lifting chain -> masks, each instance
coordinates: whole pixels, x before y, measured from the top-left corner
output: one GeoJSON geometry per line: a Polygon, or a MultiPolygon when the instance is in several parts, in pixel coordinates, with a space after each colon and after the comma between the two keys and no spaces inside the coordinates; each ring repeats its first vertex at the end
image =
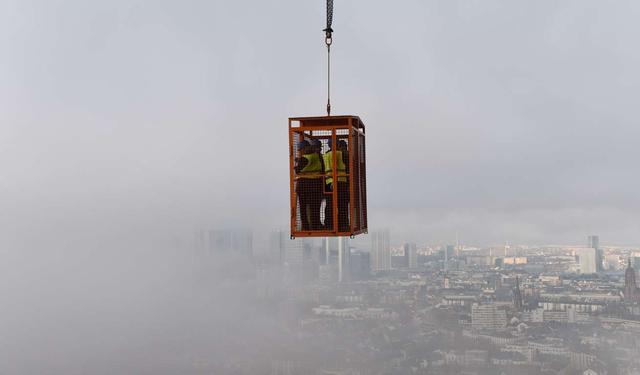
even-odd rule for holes
{"type": "Polygon", "coordinates": [[[330,47],[332,43],[332,36],[333,28],[332,30],[333,14],[333,0],[327,0],[326,5],[326,27],[323,31],[325,32],[325,43],[327,47],[327,104],[326,108],[327,112],[327,116],[330,116],[331,111],[330,96],[330,47]]]}
{"type": "Polygon", "coordinates": [[[332,32],[333,32],[332,28],[333,16],[333,0],[327,0],[326,7],[326,27],[323,31],[327,34],[326,35],[325,41],[327,45],[331,45],[332,32]]]}

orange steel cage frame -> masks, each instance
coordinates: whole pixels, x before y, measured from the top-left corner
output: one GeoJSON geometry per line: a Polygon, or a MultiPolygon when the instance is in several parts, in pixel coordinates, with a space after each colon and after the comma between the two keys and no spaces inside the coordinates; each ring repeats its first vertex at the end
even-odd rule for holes
{"type": "MultiPolygon", "coordinates": [[[[354,236],[368,232],[367,213],[366,183],[365,132],[365,125],[358,116],[348,115],[341,116],[303,117],[289,118],[290,196],[291,212],[291,238],[300,237],[317,237],[354,236]],[[326,145],[333,145],[333,151],[337,149],[338,140],[345,140],[348,145],[348,164],[346,168],[346,174],[338,172],[338,168],[333,168],[330,174],[324,172],[311,175],[315,178],[321,178],[324,185],[326,178],[331,178],[336,183],[340,177],[348,179],[348,230],[339,227],[338,211],[339,189],[334,187],[329,193],[323,189],[323,195],[325,202],[329,202],[330,194],[332,207],[332,228],[304,229],[299,219],[302,214],[296,188],[296,184],[301,177],[296,173],[295,164],[298,142],[304,140],[324,140],[326,145]]],[[[332,165],[337,166],[337,152],[332,152],[332,165]]]]}

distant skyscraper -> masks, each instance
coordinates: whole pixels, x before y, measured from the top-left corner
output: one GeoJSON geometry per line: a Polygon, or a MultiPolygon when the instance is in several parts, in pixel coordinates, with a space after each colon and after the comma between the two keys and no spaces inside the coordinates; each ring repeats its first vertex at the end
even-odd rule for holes
{"type": "Polygon", "coordinates": [[[285,246],[286,242],[289,238],[286,233],[282,230],[276,230],[271,233],[269,239],[269,259],[270,263],[274,263],[280,265],[284,264],[285,250],[285,246]]]}
{"type": "Polygon", "coordinates": [[[391,260],[390,237],[389,229],[371,233],[371,267],[372,271],[386,271],[391,269],[391,260]]]}
{"type": "Polygon", "coordinates": [[[588,247],[598,249],[599,247],[599,236],[595,235],[591,235],[589,236],[588,237],[588,247]]]}
{"type": "Polygon", "coordinates": [[[403,247],[404,249],[405,265],[410,268],[414,268],[418,266],[417,257],[417,247],[415,243],[405,243],[403,247]]]}
{"type": "Polygon", "coordinates": [[[370,254],[365,252],[356,251],[351,254],[350,261],[351,259],[350,268],[350,274],[352,280],[365,280],[369,278],[371,269],[370,260],[370,254]]]}
{"type": "Polygon", "coordinates": [[[209,231],[208,245],[209,249],[212,253],[233,253],[239,255],[246,255],[251,256],[253,251],[252,248],[252,242],[253,238],[251,230],[241,229],[238,230],[213,230],[209,231]]]}
{"type": "Polygon", "coordinates": [[[305,248],[304,239],[297,239],[291,240],[287,231],[280,230],[276,230],[271,233],[270,240],[270,250],[272,258],[277,258],[280,265],[286,265],[291,268],[297,268],[301,269],[304,260],[305,248]]]}
{"type": "Polygon", "coordinates": [[[583,248],[578,250],[579,264],[579,273],[584,274],[591,274],[597,272],[596,260],[597,256],[596,253],[596,249],[592,248],[583,248]]]}
{"type": "Polygon", "coordinates": [[[200,230],[196,232],[195,237],[196,260],[204,272],[209,272],[217,277],[224,279],[243,278],[255,276],[256,267],[253,256],[253,238],[251,230],[245,229],[232,229],[230,230],[210,230],[208,231],[200,230]]]}
{"type": "Polygon", "coordinates": [[[588,237],[588,247],[596,250],[596,261],[595,259],[596,267],[596,272],[600,272],[604,271],[603,262],[604,264],[604,255],[602,250],[599,245],[599,236],[595,235],[591,235],[589,236],[588,237]]]}
{"type": "Polygon", "coordinates": [[[631,255],[631,263],[633,268],[637,270],[640,269],[640,253],[635,253],[631,255]]]}
{"type": "Polygon", "coordinates": [[[443,269],[445,273],[447,271],[448,263],[449,259],[454,256],[455,246],[453,245],[444,245],[442,248],[444,261],[443,265],[443,269]]]}
{"type": "Polygon", "coordinates": [[[606,270],[619,270],[620,268],[620,256],[616,254],[610,254],[605,257],[604,261],[606,270]]]}
{"type": "Polygon", "coordinates": [[[345,282],[350,281],[350,265],[351,255],[349,239],[348,237],[338,237],[338,282],[345,282]]]}
{"type": "Polygon", "coordinates": [[[305,244],[303,239],[297,239],[291,240],[291,239],[285,244],[284,259],[284,264],[290,268],[294,268],[301,267],[304,262],[305,244]]]}

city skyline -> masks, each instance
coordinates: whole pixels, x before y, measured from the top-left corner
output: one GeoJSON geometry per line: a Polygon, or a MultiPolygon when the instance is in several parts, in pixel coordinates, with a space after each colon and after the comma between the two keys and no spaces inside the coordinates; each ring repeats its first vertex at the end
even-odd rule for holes
{"type": "Polygon", "coordinates": [[[637,101],[640,78],[638,45],[640,2],[588,0],[554,1],[519,0],[373,1],[158,1],[4,0],[0,2],[0,182],[0,374],[33,375],[191,374],[196,375],[640,375],[640,190],[637,101]],[[331,206],[336,227],[366,223],[368,233],[349,238],[291,238],[288,225],[299,218],[308,236],[329,228],[331,206]],[[366,151],[359,127],[328,133],[324,116],[330,98],[331,116],[359,116],[366,125],[366,151]],[[319,129],[287,133],[287,118],[318,116],[319,129]]]}

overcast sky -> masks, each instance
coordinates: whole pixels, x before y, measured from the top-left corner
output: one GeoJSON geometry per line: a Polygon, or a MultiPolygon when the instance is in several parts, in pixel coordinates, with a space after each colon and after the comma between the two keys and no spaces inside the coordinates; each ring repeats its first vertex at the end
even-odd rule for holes
{"type": "MultiPolygon", "coordinates": [[[[197,227],[248,226],[265,231],[288,224],[287,116],[323,115],[325,96],[324,1],[62,1],[0,0],[0,242],[5,249],[27,249],[129,243],[189,235],[197,227]]],[[[333,113],[360,115],[367,125],[370,229],[390,227],[394,241],[452,241],[457,231],[466,243],[584,243],[588,234],[600,234],[602,244],[640,244],[639,124],[638,119],[640,4],[636,1],[391,1],[335,0],[333,68],[333,113]]]]}

